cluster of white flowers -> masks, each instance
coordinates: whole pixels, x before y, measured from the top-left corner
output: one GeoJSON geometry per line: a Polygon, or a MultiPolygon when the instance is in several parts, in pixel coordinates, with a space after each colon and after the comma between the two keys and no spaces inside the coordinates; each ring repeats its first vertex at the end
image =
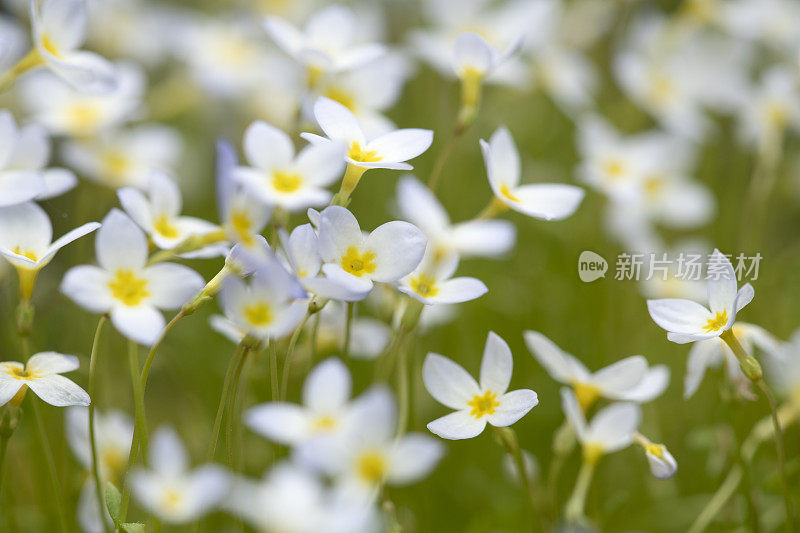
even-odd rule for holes
{"type": "MultiPolygon", "coordinates": [[[[800,129],[800,88],[795,61],[800,44],[800,9],[789,0],[687,0],[675,15],[635,14],[610,46],[611,72],[624,105],[637,107],[653,119],[647,128],[612,123],[601,111],[600,74],[589,53],[623,11],[613,2],[542,0],[423,0],[424,27],[408,31],[404,46],[389,46],[382,9],[364,1],[352,8],[311,0],[214,15],[135,0],[32,0],[19,3],[19,20],[0,20],[0,91],[11,95],[0,110],[0,253],[17,272],[19,357],[0,363],[0,470],[28,389],[51,406],[65,407],[68,443],[86,475],[76,516],[85,532],[142,531],[127,519],[130,495],[151,520],[188,528],[216,510],[234,516],[256,530],[295,533],[368,533],[401,527],[387,488],[415,484],[431,474],[447,451],[442,441],[427,433],[409,431],[411,347],[419,331],[456,319],[457,307],[492,291],[481,279],[457,274],[463,258],[503,259],[517,245],[517,225],[565,220],[578,211],[588,190],[569,182],[528,183],[528,148],[503,124],[484,125],[480,111],[486,85],[544,94],[575,124],[576,181],[606,198],[606,231],[629,251],[676,250],[667,233],[694,230],[714,220],[718,203],[708,186],[694,177],[705,141],[718,134],[716,116],[733,117],[742,144],[759,155],[766,177],[779,159],[784,136],[800,129]],[[237,345],[225,379],[206,461],[195,469],[177,431],[166,425],[148,438],[145,397],[148,375],[160,345],[174,325],[216,299],[221,313],[210,316],[209,325],[237,345]],[[95,260],[61,269],[60,293],[99,319],[88,367],[88,392],[61,374],[79,369],[81,358],[49,351],[32,354],[36,279],[61,248],[94,231],[95,260]],[[399,128],[390,117],[420,59],[460,87],[455,126],[436,151],[431,129],[399,128]],[[129,343],[135,414],[95,408],[95,365],[106,318],[129,343]],[[455,142],[483,158],[487,188],[459,194],[484,195],[487,208],[468,220],[454,222],[435,191],[455,142]],[[365,195],[363,181],[414,170],[411,162],[435,152],[432,171],[399,175],[391,219],[365,232],[350,201],[365,195]],[[268,350],[271,401],[242,408],[237,392],[249,359],[268,350]],[[271,441],[273,460],[254,481],[238,463],[238,424],[271,441]],[[351,359],[367,360],[374,367],[375,381],[354,394],[351,359]],[[84,211],[42,202],[70,192],[103,222],[76,220],[84,211]],[[185,193],[188,206],[213,197],[218,208],[215,222],[183,213],[185,193]],[[221,132],[213,149],[187,133],[196,127],[221,132]],[[214,463],[223,420],[226,426],[227,466],[214,463]],[[50,210],[75,228],[54,240],[50,210]],[[193,179],[210,160],[214,157],[214,185],[193,179]],[[471,127],[484,137],[467,148],[464,133],[471,127]],[[219,272],[207,281],[199,272],[210,265],[219,272]],[[313,360],[322,351],[338,352],[320,363],[313,360]],[[139,360],[139,345],[149,350],[143,366],[139,360]],[[221,135],[241,139],[238,149],[221,135]],[[197,270],[180,263],[197,260],[197,270]]],[[[583,465],[565,510],[566,520],[587,525],[583,503],[599,458],[638,443],[656,479],[675,476],[678,463],[665,446],[644,437],[642,404],[655,400],[669,387],[670,371],[636,354],[594,371],[536,330],[521,335],[534,358],[559,385],[565,421],[554,437],[554,452],[561,461],[579,444],[583,465]]],[[[689,355],[684,397],[695,394],[708,368],[725,364],[727,378],[742,397],[754,397],[753,385],[768,392],[754,348],[767,356],[769,374],[795,411],[800,411],[800,333],[785,345],[760,326],[735,321],[755,293],[749,282],[740,288],[728,257],[713,249],[705,305],[696,302],[697,285],[669,283],[643,286],[650,315],[674,343],[695,343],[689,355]]],[[[489,330],[477,381],[457,362],[432,352],[416,366],[430,397],[452,411],[426,423],[430,434],[449,441],[478,437],[489,426],[513,462],[525,494],[535,500],[529,452],[511,427],[540,403],[536,391],[511,387],[514,356],[503,338],[489,330]]],[[[556,394],[541,401],[558,405],[556,394]]]]}

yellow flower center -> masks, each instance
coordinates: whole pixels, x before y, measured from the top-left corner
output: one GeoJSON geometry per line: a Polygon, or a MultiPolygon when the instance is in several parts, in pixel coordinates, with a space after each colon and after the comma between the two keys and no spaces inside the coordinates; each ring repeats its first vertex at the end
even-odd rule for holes
{"type": "Polygon", "coordinates": [[[344,270],[360,278],[364,273],[369,274],[374,272],[376,268],[376,264],[375,260],[376,256],[374,252],[369,250],[362,252],[355,246],[349,246],[345,254],[341,259],[341,265],[344,270]]]}
{"type": "Polygon", "coordinates": [[[169,239],[176,239],[179,235],[179,231],[176,225],[172,223],[170,219],[166,214],[162,214],[153,222],[153,227],[156,232],[169,239]]]}
{"type": "Polygon", "coordinates": [[[131,161],[124,153],[113,150],[109,150],[101,155],[101,161],[104,169],[104,173],[108,174],[112,182],[116,183],[120,182],[120,180],[133,166],[131,161]]]}
{"type": "Polygon", "coordinates": [[[137,306],[145,299],[151,295],[147,287],[147,280],[137,277],[133,271],[125,269],[120,269],[116,271],[114,278],[108,284],[114,298],[119,301],[128,306],[137,306]]]}
{"type": "Polygon", "coordinates": [[[434,297],[439,292],[439,288],[437,287],[435,278],[428,276],[424,274],[420,274],[418,277],[410,279],[410,285],[413,291],[423,297],[434,297]]]}
{"type": "Polygon", "coordinates": [[[34,262],[38,260],[37,256],[34,252],[29,250],[25,250],[18,246],[11,251],[16,254],[20,255],[29,259],[34,262]]]}
{"type": "Polygon", "coordinates": [[[616,180],[622,177],[626,172],[627,168],[625,162],[617,158],[613,158],[608,160],[602,165],[603,171],[607,176],[613,180],[616,180]]]}
{"type": "Polygon", "coordinates": [[[20,380],[27,380],[36,379],[40,376],[36,372],[13,365],[7,365],[3,364],[3,371],[8,375],[15,379],[20,380]]]}
{"type": "Polygon", "coordinates": [[[484,393],[475,395],[467,404],[471,409],[470,414],[478,419],[486,415],[490,415],[495,413],[496,409],[500,404],[497,400],[497,394],[492,391],[487,391],[484,393]]]}
{"type": "Polygon", "coordinates": [[[166,509],[171,510],[176,510],[180,505],[183,500],[182,494],[175,490],[171,489],[168,489],[163,492],[162,499],[163,505],[166,509]]]}
{"type": "Polygon", "coordinates": [[[72,129],[80,133],[86,133],[91,131],[96,128],[101,118],[101,114],[99,108],[91,102],[79,102],[71,105],[66,111],[66,118],[72,129]]]}
{"type": "Polygon", "coordinates": [[[703,328],[706,332],[710,332],[717,331],[724,327],[728,323],[728,318],[727,309],[720,312],[718,311],[713,318],[707,320],[706,324],[703,328]]]}
{"type": "Polygon", "coordinates": [[[768,124],[776,129],[780,130],[784,129],[788,122],[789,118],[789,114],[786,108],[786,106],[778,102],[769,102],[764,109],[764,118],[768,124]]]}
{"type": "Polygon", "coordinates": [[[675,87],[672,81],[666,76],[662,74],[653,74],[651,77],[650,91],[649,91],[651,100],[658,105],[663,105],[670,101],[676,93],[675,87]]]}
{"type": "Polygon", "coordinates": [[[601,391],[596,385],[578,382],[572,382],[572,386],[580,405],[584,412],[585,412],[599,399],[601,391]]]}
{"type": "Polygon", "coordinates": [[[275,189],[280,192],[289,193],[294,192],[300,188],[303,183],[303,179],[300,174],[280,171],[273,172],[272,180],[272,184],[275,189]]]}
{"type": "Polygon", "coordinates": [[[348,157],[357,162],[374,162],[381,161],[381,158],[377,151],[373,150],[367,150],[357,142],[353,142],[350,146],[348,152],[348,157]]]}
{"type": "Polygon", "coordinates": [[[507,184],[504,183],[500,185],[500,194],[505,198],[513,202],[517,203],[521,200],[512,192],[510,188],[507,184]]]}
{"type": "Polygon", "coordinates": [[[595,464],[602,456],[604,452],[604,448],[601,444],[593,443],[584,444],[582,451],[584,461],[591,464],[595,464]]]}
{"type": "Polygon", "coordinates": [[[363,452],[357,461],[357,471],[359,476],[364,480],[371,484],[379,484],[383,482],[387,473],[388,467],[388,463],[383,453],[377,450],[371,450],[363,452]]]}
{"type": "Polygon", "coordinates": [[[243,243],[251,246],[254,242],[252,231],[253,224],[248,213],[243,210],[234,210],[231,216],[230,224],[235,232],[243,243]]]}
{"type": "Polygon", "coordinates": [[[323,415],[318,418],[314,421],[312,429],[316,432],[327,432],[332,430],[339,424],[336,418],[329,415],[323,415]]]}
{"type": "Polygon", "coordinates": [[[664,460],[664,446],[660,444],[649,443],[645,448],[647,453],[652,455],[660,459],[664,460]]]}
{"type": "Polygon", "coordinates": [[[324,91],[324,96],[336,101],[348,108],[352,112],[356,113],[357,102],[353,94],[340,87],[334,86],[330,86],[324,91]]]}
{"type": "Polygon", "coordinates": [[[42,46],[46,51],[55,56],[61,58],[61,53],[57,46],[51,37],[47,34],[43,34],[41,37],[41,42],[42,46]]]}
{"type": "Polygon", "coordinates": [[[127,464],[127,454],[123,454],[118,448],[109,447],[103,450],[100,458],[100,462],[111,476],[116,478],[118,476],[124,473],[125,468],[127,464]]]}
{"type": "Polygon", "coordinates": [[[262,327],[272,323],[274,316],[271,306],[265,302],[258,302],[244,306],[243,314],[246,321],[251,325],[257,327],[262,327]]]}
{"type": "Polygon", "coordinates": [[[643,187],[646,195],[651,198],[655,197],[663,190],[664,186],[664,178],[658,175],[654,175],[647,178],[644,182],[643,187]]]}

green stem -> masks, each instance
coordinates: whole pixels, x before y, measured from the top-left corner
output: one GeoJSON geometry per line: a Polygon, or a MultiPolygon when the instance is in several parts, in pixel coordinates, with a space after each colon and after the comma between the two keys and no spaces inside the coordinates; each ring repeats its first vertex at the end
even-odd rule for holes
{"type": "Polygon", "coordinates": [[[240,357],[233,375],[230,393],[230,398],[228,402],[228,412],[226,418],[226,438],[227,460],[228,467],[233,469],[234,463],[234,453],[235,445],[233,441],[234,429],[236,418],[236,409],[238,389],[241,375],[245,365],[250,348],[245,346],[240,357]]]}
{"type": "Polygon", "coordinates": [[[688,530],[688,533],[700,533],[706,529],[714,518],[734,493],[743,476],[743,469],[739,464],[735,464],[730,470],[726,478],[717,490],[709,502],[688,530]]]}
{"type": "Polygon", "coordinates": [[[318,338],[321,318],[319,313],[317,313],[314,322],[312,329],[311,336],[311,348],[310,362],[313,366],[314,361],[316,361],[318,349],[318,338]]]}
{"type": "Polygon", "coordinates": [[[102,315],[98,322],[93,341],[90,358],[89,369],[88,392],[91,402],[88,408],[89,428],[89,432],[92,460],[92,472],[96,488],[96,496],[98,507],[99,517],[103,527],[104,531],[109,532],[109,528],[105,516],[105,507],[103,495],[103,485],[101,481],[95,425],[95,411],[96,399],[95,395],[96,375],[96,367],[99,341],[103,327],[107,319],[105,315],[102,315]]]}
{"type": "Polygon", "coordinates": [[[571,496],[567,503],[565,510],[566,519],[570,522],[579,523],[585,521],[585,502],[594,472],[597,461],[583,459],[576,483],[571,496]]]}
{"type": "Polygon", "coordinates": [[[288,387],[291,367],[293,360],[294,350],[302,330],[311,316],[309,311],[295,329],[290,339],[284,362],[283,369],[280,392],[279,396],[281,401],[285,400],[288,391],[288,387]]]}
{"type": "Polygon", "coordinates": [[[68,524],[66,510],[64,506],[63,495],[60,488],[55,461],[50,443],[46,433],[46,429],[36,399],[32,398],[31,405],[35,420],[40,443],[47,467],[51,485],[52,495],[58,517],[59,529],[64,533],[68,532],[68,524]]]}
{"type": "Polygon", "coordinates": [[[517,434],[511,427],[493,427],[496,435],[500,443],[508,454],[513,458],[515,466],[519,474],[521,486],[525,494],[527,504],[534,516],[534,523],[538,523],[541,529],[545,530],[542,514],[540,510],[525,466],[524,459],[517,434]]]}
{"type": "Polygon", "coordinates": [[[344,177],[343,177],[340,189],[336,194],[331,201],[331,205],[336,205],[345,207],[349,204],[351,194],[355,189],[364,173],[368,169],[348,163],[344,177]]]}
{"type": "Polygon", "coordinates": [[[344,335],[344,340],[342,352],[342,358],[346,361],[349,357],[350,346],[351,342],[352,328],[352,324],[354,308],[354,304],[351,302],[346,302],[346,315],[344,335]]]}
{"type": "Polygon", "coordinates": [[[144,458],[146,451],[146,427],[144,409],[144,397],[139,376],[138,347],[132,339],[128,344],[128,351],[129,369],[131,376],[134,399],[134,428],[131,447],[127,465],[126,474],[123,480],[122,499],[118,520],[119,524],[125,522],[130,499],[130,487],[127,474],[135,463],[140,447],[144,458]]]}
{"type": "Polygon", "coordinates": [[[5,459],[7,451],[8,443],[11,437],[9,436],[0,435],[0,494],[2,494],[2,484],[4,473],[4,469],[5,459]]]}
{"type": "Polygon", "coordinates": [[[241,342],[237,348],[228,366],[223,384],[219,402],[212,431],[212,435],[210,440],[206,457],[206,462],[212,462],[214,459],[223,417],[227,401],[230,384],[234,371],[242,355],[244,348],[241,342]]]}
{"type": "Polygon", "coordinates": [[[408,349],[403,349],[402,343],[398,343],[399,350],[397,376],[398,380],[398,394],[399,410],[397,426],[397,433],[398,437],[403,435],[406,431],[408,424],[410,405],[408,365],[408,349]]]}
{"type": "Polygon", "coordinates": [[[277,368],[278,364],[277,359],[277,343],[276,339],[270,339],[269,344],[269,357],[270,375],[271,397],[273,402],[278,401],[279,397],[278,382],[278,372],[277,368]]]}

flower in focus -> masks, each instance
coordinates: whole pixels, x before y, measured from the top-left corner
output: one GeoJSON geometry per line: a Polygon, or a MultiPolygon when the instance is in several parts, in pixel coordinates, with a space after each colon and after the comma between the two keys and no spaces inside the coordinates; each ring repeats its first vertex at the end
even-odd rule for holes
{"type": "Polygon", "coordinates": [[[496,200],[503,209],[509,208],[532,217],[547,220],[563,219],[574,213],[585,195],[583,188],[565,184],[533,184],[519,185],[521,173],[519,153],[509,131],[504,127],[500,127],[492,135],[489,142],[480,141],[489,181],[496,200]]]}
{"type": "Polygon", "coordinates": [[[77,357],[53,352],[40,352],[30,357],[26,364],[10,361],[0,363],[0,406],[10,403],[19,407],[28,388],[47,404],[59,407],[70,406],[88,406],[91,400],[88,394],[79,386],[72,381],[59,374],[73,371],[79,369],[79,362],[77,357]]]}
{"type": "Polygon", "coordinates": [[[368,140],[356,116],[346,107],[340,103],[321,96],[314,105],[314,115],[321,129],[327,137],[323,137],[309,133],[303,133],[302,137],[314,144],[344,143],[345,149],[345,161],[363,171],[372,168],[410,170],[414,167],[405,162],[416,157],[429,149],[433,139],[432,130],[416,129],[398,129],[368,140]]]}
{"type": "Polygon", "coordinates": [[[190,471],[188,458],[184,447],[176,433],[170,428],[161,428],[154,434],[149,450],[149,470],[139,467],[131,471],[130,478],[132,493],[144,508],[169,524],[185,524],[206,514],[222,501],[230,488],[230,480],[228,475],[222,468],[215,465],[205,465],[190,471]]]}
{"type": "Polygon", "coordinates": [[[584,461],[592,464],[597,462],[602,456],[625,448],[633,442],[635,432],[639,425],[641,417],[641,409],[637,404],[625,402],[614,403],[599,410],[588,424],[577,398],[570,388],[561,388],[562,408],[582,447],[584,461]]]}
{"type": "Polygon", "coordinates": [[[38,57],[50,70],[74,87],[83,91],[100,93],[115,89],[116,83],[114,66],[102,57],[94,53],[78,49],[85,41],[87,22],[87,0],[31,0],[30,5],[33,39],[38,57]]]}
{"type": "Polygon", "coordinates": [[[716,248],[708,261],[707,281],[709,309],[700,304],[690,300],[676,299],[656,299],[647,301],[648,309],[652,318],[659,326],[668,331],[668,339],[677,343],[685,343],[717,337],[732,327],[737,313],[751,301],[754,295],[753,287],[748,283],[738,290],[736,277],[731,261],[716,248]]]}
{"type": "Polygon", "coordinates": [[[250,167],[237,167],[233,177],[265,204],[282,207],[290,212],[326,205],[331,200],[331,194],[325,188],[339,177],[344,166],[341,146],[336,144],[316,145],[309,145],[296,155],[292,141],[284,132],[262,121],[256,121],[247,128],[244,138],[244,151],[250,167]]]}
{"type": "Polygon", "coordinates": [[[427,424],[429,431],[445,439],[464,439],[474,437],[482,433],[487,423],[497,427],[505,427],[513,424],[538,404],[537,393],[526,388],[507,392],[512,375],[513,359],[510,349],[503,339],[493,332],[489,332],[482,359],[479,384],[461,366],[446,357],[433,353],[428,353],[423,366],[423,381],[428,392],[440,403],[456,411],[427,424]]]}
{"type": "Polygon", "coordinates": [[[322,211],[319,229],[319,253],[324,263],[322,269],[326,276],[346,286],[363,299],[372,290],[373,282],[391,283],[411,273],[419,264],[424,254],[426,246],[426,239],[423,233],[410,223],[399,221],[386,222],[365,236],[353,214],[345,208],[337,206],[331,206],[322,211]]]}
{"type": "Polygon", "coordinates": [[[481,280],[470,277],[452,277],[458,266],[458,257],[454,255],[439,259],[435,252],[427,252],[420,264],[413,272],[400,280],[398,290],[426,305],[461,303],[478,298],[489,290],[481,280]]]}
{"type": "Polygon", "coordinates": [[[664,365],[658,365],[648,369],[647,359],[640,355],[627,357],[593,373],[576,357],[563,351],[549,339],[539,332],[529,330],[524,333],[525,343],[532,354],[554,380],[572,387],[582,409],[586,411],[599,399],[624,400],[642,403],[650,401],[660,395],[666,388],[669,382],[669,369],[664,365]]]}
{"type": "Polygon", "coordinates": [[[28,202],[12,206],[0,208],[0,252],[16,269],[19,275],[22,300],[30,300],[38,271],[48,264],[61,248],[100,227],[100,223],[94,222],[87,223],[52,241],[52,225],[49,218],[43,209],[35,203],[28,202]]]}
{"type": "Polygon", "coordinates": [[[93,313],[109,313],[112,323],[124,336],[141,344],[150,345],[157,339],[165,324],[164,318],[158,309],[178,309],[204,287],[205,283],[201,276],[186,266],[170,263],[147,265],[148,247],[146,236],[130,218],[117,209],[113,209],[105,218],[95,240],[96,255],[99,266],[84,265],[71,268],[65,275],[61,285],[61,291],[81,307],[93,313]]]}

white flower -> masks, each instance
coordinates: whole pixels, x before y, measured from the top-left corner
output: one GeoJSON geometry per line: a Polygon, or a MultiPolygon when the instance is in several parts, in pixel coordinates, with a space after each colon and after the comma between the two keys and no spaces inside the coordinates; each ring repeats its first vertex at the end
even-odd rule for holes
{"type": "Polygon", "coordinates": [[[337,206],[331,206],[322,211],[319,229],[319,253],[324,263],[321,269],[327,277],[345,285],[363,298],[372,290],[373,282],[391,283],[412,272],[419,264],[425,252],[426,238],[418,228],[406,222],[394,221],[383,224],[365,236],[353,214],[345,208],[337,206]]]}
{"type": "Polygon", "coordinates": [[[244,415],[245,423],[255,432],[281,444],[292,446],[300,445],[309,440],[324,434],[333,434],[341,431],[343,422],[348,413],[352,384],[350,372],[340,359],[332,357],[315,366],[308,375],[304,383],[302,393],[302,406],[286,402],[270,402],[249,409],[244,415]]]}
{"type": "MultiPolygon", "coordinates": [[[[372,360],[381,355],[389,342],[391,334],[391,328],[386,324],[374,318],[353,315],[350,327],[350,341],[349,354],[350,358],[372,360]]],[[[317,344],[319,350],[339,351],[343,345],[346,320],[346,310],[343,303],[331,301],[319,312],[319,324],[317,328],[317,344]]]]}
{"type": "Polygon", "coordinates": [[[433,139],[432,130],[416,129],[398,129],[368,140],[356,116],[345,106],[328,98],[320,97],[314,105],[314,115],[321,129],[327,137],[306,133],[300,135],[308,141],[316,144],[343,143],[346,149],[345,159],[349,164],[362,169],[379,168],[409,170],[414,168],[405,161],[418,157],[429,148],[433,139]]]}
{"type": "Polygon", "coordinates": [[[800,40],[795,29],[800,22],[800,7],[793,0],[735,0],[721,3],[716,7],[724,29],[736,37],[756,43],[762,43],[770,47],[782,57],[795,56],[800,40]]]}
{"type": "Polygon", "coordinates": [[[81,176],[106,186],[114,188],[129,186],[147,189],[150,169],[166,170],[175,166],[181,154],[182,142],[176,131],[165,126],[145,124],[129,128],[105,132],[102,136],[68,141],[63,144],[61,154],[66,163],[79,172],[81,176]]]}
{"type": "Polygon", "coordinates": [[[180,190],[175,182],[167,175],[161,171],[153,170],[149,173],[148,198],[137,189],[126,187],[117,191],[120,202],[127,213],[147,234],[159,249],[172,249],[190,236],[207,234],[217,229],[215,225],[199,218],[180,215],[182,200],[180,190]]]}
{"type": "Polygon", "coordinates": [[[0,110],[0,173],[0,207],[17,204],[35,199],[41,200],[60,195],[76,185],[77,179],[73,173],[65,169],[55,168],[45,169],[50,155],[50,142],[45,131],[39,125],[31,124],[18,128],[9,110],[0,110]]]}
{"type": "Polygon", "coordinates": [[[450,439],[464,439],[474,437],[482,433],[487,423],[497,427],[510,426],[538,404],[537,394],[528,388],[507,392],[512,375],[513,359],[510,349],[503,339],[493,332],[489,332],[484,351],[480,371],[480,383],[476,382],[461,366],[446,357],[433,353],[428,353],[423,366],[423,380],[427,390],[438,402],[456,411],[426,425],[430,431],[443,438],[450,439]]]}
{"type": "Polygon", "coordinates": [[[582,446],[584,460],[590,463],[594,463],[603,455],[615,452],[629,446],[633,441],[635,432],[639,425],[641,417],[641,409],[637,404],[624,402],[614,403],[599,410],[588,424],[577,398],[570,388],[561,388],[562,407],[569,422],[582,446]]]}
{"type": "Polygon", "coordinates": [[[107,92],[114,89],[116,80],[113,65],[99,55],[78,49],[85,41],[87,21],[87,0],[30,0],[31,21],[34,44],[39,57],[51,71],[78,89],[93,92],[107,92]]]}
{"type": "Polygon", "coordinates": [[[669,382],[669,369],[664,365],[658,365],[648,369],[647,359],[640,355],[630,356],[592,373],[579,359],[563,351],[549,339],[539,332],[529,330],[524,333],[525,343],[532,354],[554,380],[572,387],[583,409],[588,410],[600,397],[615,400],[625,400],[643,403],[651,400],[660,395],[666,388],[669,382]]]}
{"type": "Polygon", "coordinates": [[[668,331],[668,339],[677,343],[685,343],[717,337],[731,328],[738,312],[750,302],[755,294],[753,288],[748,282],[737,293],[737,282],[735,273],[729,259],[716,248],[709,259],[707,279],[709,309],[693,301],[680,299],[664,299],[648,300],[647,304],[651,317],[659,326],[668,331]]]}
{"type": "Polygon", "coordinates": [[[448,304],[465,302],[480,297],[489,290],[482,281],[471,277],[452,277],[458,266],[458,257],[454,255],[442,258],[438,257],[436,251],[427,252],[420,264],[412,273],[401,279],[398,285],[398,290],[426,305],[448,304]]]}
{"type": "Polygon", "coordinates": [[[516,228],[511,222],[502,220],[473,220],[452,224],[446,211],[432,191],[413,176],[407,174],[399,181],[397,191],[397,202],[402,218],[412,223],[422,230],[428,238],[428,248],[443,257],[454,252],[463,258],[470,257],[493,257],[503,254],[513,247],[516,237],[516,228]]]}
{"type": "MultiPolygon", "coordinates": [[[[53,134],[77,137],[86,137],[99,134],[130,120],[140,108],[146,80],[140,68],[130,63],[121,63],[116,67],[118,83],[110,92],[99,94],[80,92],[56,77],[47,72],[36,73],[27,78],[20,84],[21,94],[26,107],[36,121],[53,134]]],[[[48,0],[55,3],[59,0],[48,0]]]]}
{"type": "Polygon", "coordinates": [[[243,340],[247,333],[247,331],[239,327],[232,321],[223,315],[217,314],[209,316],[208,322],[210,327],[218,333],[222,335],[230,341],[238,345],[243,340]]]}
{"type": "Polygon", "coordinates": [[[379,58],[385,53],[385,47],[377,43],[361,43],[356,41],[362,21],[347,7],[335,5],[323,9],[310,18],[302,30],[295,27],[281,18],[269,16],[264,20],[264,27],[275,43],[287,54],[309,68],[310,85],[314,85],[314,81],[323,72],[338,72],[355,68],[379,58]]]}
{"type": "Polygon", "coordinates": [[[743,101],[740,112],[741,132],[744,140],[755,145],[761,142],[776,142],[787,130],[796,131],[800,128],[800,87],[793,68],[779,67],[772,67],[763,74],[758,86],[754,87],[743,101]]]}
{"type": "Polygon", "coordinates": [[[458,35],[455,41],[453,52],[453,69],[459,78],[468,82],[480,82],[491,74],[520,48],[522,42],[522,35],[503,50],[498,50],[492,47],[483,37],[476,33],[469,32],[458,35]]]}
{"type": "MultiPolygon", "coordinates": [[[[767,361],[767,367],[771,381],[775,383],[776,388],[786,395],[791,401],[800,407],[800,329],[797,329],[792,335],[788,341],[780,346],[778,352],[775,357],[770,357],[767,361]]],[[[739,323],[733,329],[743,324],[739,323]]]]}
{"type": "Polygon", "coordinates": [[[670,479],[676,474],[678,466],[675,459],[666,447],[662,444],[653,443],[640,435],[635,435],[642,438],[641,444],[645,452],[646,456],[652,475],[656,478],[662,480],[670,479]]]}
{"type": "Polygon", "coordinates": [[[96,255],[99,266],[86,265],[74,267],[67,272],[61,284],[61,291],[86,310],[96,313],[109,313],[112,323],[124,336],[141,344],[150,345],[157,339],[165,324],[164,318],[158,309],[178,309],[206,285],[203,278],[189,267],[171,263],[161,263],[147,266],[148,246],[146,237],[131,219],[117,209],[113,209],[105,218],[95,240],[96,255]]]}
{"type": "Polygon", "coordinates": [[[564,219],[574,213],[584,196],[584,190],[580,187],[564,184],[533,184],[519,185],[521,171],[519,153],[509,132],[505,127],[500,127],[493,134],[489,142],[482,140],[480,142],[487,171],[489,182],[496,199],[505,206],[532,217],[548,220],[564,219]]]}
{"type": "Polygon", "coordinates": [[[324,188],[332,183],[341,175],[344,165],[342,154],[343,148],[339,144],[317,145],[309,145],[296,155],[292,140],[282,131],[262,121],[256,121],[247,128],[244,138],[244,151],[250,167],[237,167],[233,177],[265,204],[282,207],[291,213],[311,207],[317,207],[328,204],[332,195],[324,188]]]}
{"type": "MultiPolygon", "coordinates": [[[[735,355],[722,339],[715,337],[694,343],[688,354],[686,374],[684,381],[684,399],[690,398],[698,389],[708,369],[718,367],[724,363],[725,376],[734,386],[736,390],[746,397],[756,398],[751,389],[752,383],[742,372],[735,355]]],[[[731,330],[747,353],[753,353],[755,347],[771,357],[766,361],[770,362],[780,359],[780,343],[768,332],[759,326],[743,322],[737,322],[732,326],[731,330]]]]}
{"type": "Polygon", "coordinates": [[[307,296],[299,282],[285,270],[271,252],[267,250],[263,260],[248,283],[236,277],[230,276],[224,280],[220,295],[221,305],[227,318],[239,329],[259,339],[280,338],[291,332],[298,324],[307,310],[307,303],[302,299],[307,296]]]}
{"type": "Polygon", "coordinates": [[[133,470],[130,474],[131,491],[144,508],[169,524],[185,524],[206,514],[222,501],[228,492],[230,485],[229,476],[222,468],[214,465],[205,465],[190,471],[186,451],[176,433],[171,428],[161,428],[154,435],[149,448],[149,471],[140,467],[133,470]]]}
{"type": "Polygon", "coordinates": [[[303,464],[309,464],[333,476],[339,493],[356,501],[373,498],[382,485],[399,486],[412,484],[429,474],[443,456],[443,446],[429,436],[413,432],[396,437],[396,407],[391,392],[386,388],[377,386],[366,392],[352,403],[344,428],[338,435],[313,440],[301,450],[299,461],[303,464]]]}
{"type": "Polygon", "coordinates": [[[19,405],[24,397],[25,391],[29,388],[41,399],[47,403],[59,407],[75,405],[88,406],[91,401],[89,395],[80,387],[60,374],[73,371],[79,369],[79,362],[77,357],[53,352],[40,352],[30,357],[26,364],[8,361],[0,363],[0,406],[9,403],[19,405]]]}

